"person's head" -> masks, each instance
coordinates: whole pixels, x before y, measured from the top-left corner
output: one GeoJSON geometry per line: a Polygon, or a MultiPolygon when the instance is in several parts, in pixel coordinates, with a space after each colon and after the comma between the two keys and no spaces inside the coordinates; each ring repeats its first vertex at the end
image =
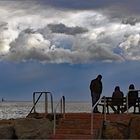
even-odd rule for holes
{"type": "Polygon", "coordinates": [[[115,91],[120,91],[120,87],[118,86],[116,86],[115,89],[115,91]]]}
{"type": "Polygon", "coordinates": [[[129,89],[135,89],[134,84],[130,84],[129,87],[129,89]]]}
{"type": "Polygon", "coordinates": [[[102,75],[99,74],[97,77],[98,80],[101,80],[102,79],[102,75]]]}

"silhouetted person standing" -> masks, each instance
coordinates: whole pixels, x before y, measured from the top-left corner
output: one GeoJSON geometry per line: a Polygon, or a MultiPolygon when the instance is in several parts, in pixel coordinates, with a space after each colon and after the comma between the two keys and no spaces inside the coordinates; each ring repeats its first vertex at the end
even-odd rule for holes
{"type": "MultiPolygon", "coordinates": [[[[102,77],[103,76],[99,75],[95,78],[97,79],[93,79],[90,84],[90,88],[92,100],[92,106],[96,105],[95,104],[99,99],[102,92],[103,87],[102,84],[102,80],[101,82],[102,77]]],[[[99,112],[97,106],[96,106],[94,110],[95,113],[98,113],[99,112]]]]}

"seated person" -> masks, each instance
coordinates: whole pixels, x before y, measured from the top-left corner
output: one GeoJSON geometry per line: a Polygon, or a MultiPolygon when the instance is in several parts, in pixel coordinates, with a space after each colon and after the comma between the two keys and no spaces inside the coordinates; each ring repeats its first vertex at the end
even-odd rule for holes
{"type": "MultiPolygon", "coordinates": [[[[133,84],[130,84],[129,88],[128,97],[128,109],[133,106],[134,106],[134,113],[135,111],[136,100],[138,97],[138,91],[135,90],[135,88],[133,84]]],[[[127,110],[127,105],[126,105],[121,109],[123,113],[124,112],[127,110]]]]}
{"type": "Polygon", "coordinates": [[[120,106],[124,105],[123,104],[123,97],[124,95],[122,91],[121,91],[119,86],[116,86],[112,95],[112,104],[110,106],[113,110],[115,113],[120,113],[120,106]],[[117,110],[115,107],[113,106],[117,106],[117,110]]]}

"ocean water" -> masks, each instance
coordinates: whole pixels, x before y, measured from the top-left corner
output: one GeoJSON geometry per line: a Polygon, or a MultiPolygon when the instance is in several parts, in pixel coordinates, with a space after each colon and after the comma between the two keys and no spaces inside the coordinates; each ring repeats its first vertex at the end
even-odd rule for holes
{"type": "MultiPolygon", "coordinates": [[[[0,119],[9,119],[22,118],[26,117],[29,113],[33,105],[34,104],[30,101],[24,101],[20,102],[22,101],[11,102],[6,101],[4,102],[0,102],[0,119]]],[[[68,112],[85,112],[90,113],[91,111],[91,102],[81,101],[68,101],[67,103],[66,101],[65,110],[66,114],[68,112]]],[[[45,111],[45,103],[40,101],[40,103],[39,101],[36,107],[36,112],[40,113],[44,113],[45,111]]],[[[48,112],[51,112],[51,105],[48,101],[48,112]]],[[[54,102],[53,107],[54,108],[56,108],[57,102],[54,102]]],[[[99,106],[98,108],[101,113],[102,111],[102,107],[99,106]]],[[[58,112],[60,112],[60,106],[58,106],[57,111],[58,112]]],[[[130,108],[129,112],[132,112],[133,110],[133,108],[130,108]]],[[[109,107],[109,111],[112,112],[112,111],[109,107]]]]}
{"type": "MultiPolygon", "coordinates": [[[[29,101],[25,101],[19,102],[20,101],[13,102],[15,101],[11,102],[6,101],[4,102],[0,102],[0,119],[6,119],[17,118],[21,118],[26,117],[29,113],[33,105],[33,103],[29,101]]],[[[65,109],[66,112],[91,112],[91,103],[89,102],[82,102],[78,101],[72,102],[68,101],[70,102],[66,102],[65,109]]],[[[45,103],[43,102],[39,102],[36,107],[36,111],[39,113],[41,113],[45,112],[45,103]]],[[[52,104],[48,103],[48,112],[51,112],[51,105],[52,104]]],[[[55,108],[57,103],[55,101],[53,105],[54,107],[55,108]]],[[[57,112],[61,111],[60,110],[59,106],[58,105],[57,112]]]]}

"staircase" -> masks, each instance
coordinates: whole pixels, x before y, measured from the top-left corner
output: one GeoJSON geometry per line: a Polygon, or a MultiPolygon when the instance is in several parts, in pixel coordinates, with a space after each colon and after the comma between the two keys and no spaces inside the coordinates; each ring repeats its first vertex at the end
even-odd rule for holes
{"type": "MultiPolygon", "coordinates": [[[[64,118],[59,114],[57,114],[58,122],[56,128],[56,135],[50,134],[51,135],[47,138],[52,139],[99,139],[102,133],[103,122],[103,118],[104,118],[103,114],[98,113],[94,113],[93,118],[93,135],[91,135],[91,113],[66,113],[64,118]]],[[[126,114],[127,113],[121,114],[115,114],[111,113],[106,115],[106,121],[109,122],[123,122],[127,124],[128,124],[131,118],[133,117],[140,116],[137,114],[130,114],[132,113],[126,114]]],[[[46,117],[49,118],[51,120],[53,119],[53,115],[52,114],[48,114],[47,117],[46,114],[30,114],[32,115],[27,117],[31,117],[36,118],[38,119],[46,117]]]]}
{"type": "MultiPolygon", "coordinates": [[[[65,116],[65,118],[62,118],[57,125],[56,129],[56,133],[55,135],[51,134],[49,138],[50,139],[99,139],[101,134],[101,132],[103,125],[103,114],[99,114],[99,113],[94,114],[93,119],[93,135],[91,135],[91,114],[89,113],[66,113],[65,116]]],[[[124,122],[128,123],[132,117],[137,116],[133,114],[107,114],[106,117],[107,121],[112,122],[124,122]]]]}
{"type": "Polygon", "coordinates": [[[102,125],[103,115],[101,114],[94,114],[94,119],[95,121],[93,123],[93,135],[91,135],[91,114],[89,113],[66,113],[64,118],[60,120],[56,128],[56,134],[50,136],[50,139],[92,139],[90,138],[96,139],[98,138],[101,127],[102,129],[102,125]]]}

